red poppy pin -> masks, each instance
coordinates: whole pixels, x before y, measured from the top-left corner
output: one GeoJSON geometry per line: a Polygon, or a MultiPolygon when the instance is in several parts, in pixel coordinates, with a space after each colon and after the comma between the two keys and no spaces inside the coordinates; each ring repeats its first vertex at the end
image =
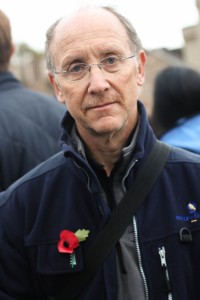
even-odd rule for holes
{"type": "Polygon", "coordinates": [[[57,246],[60,253],[67,253],[72,254],[77,247],[78,247],[80,242],[85,241],[89,234],[89,230],[82,229],[78,229],[74,234],[73,232],[68,230],[64,230],[60,232],[60,239],[57,246]]]}

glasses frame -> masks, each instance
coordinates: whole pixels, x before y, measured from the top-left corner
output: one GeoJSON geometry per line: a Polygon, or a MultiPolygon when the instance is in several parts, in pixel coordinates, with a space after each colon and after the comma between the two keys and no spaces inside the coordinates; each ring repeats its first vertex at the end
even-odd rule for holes
{"type": "MultiPolygon", "coordinates": [[[[104,57],[106,58],[101,59],[99,63],[93,64],[95,63],[91,64],[81,63],[79,64],[84,65],[87,70],[87,72],[90,72],[92,66],[98,66],[100,70],[104,64],[105,63],[101,62],[105,60],[110,57],[104,57]]],[[[57,72],[55,68],[53,68],[53,73],[57,75],[63,74],[61,75],[63,75],[69,72],[70,71],[64,70],[58,71],[57,72]]],[[[135,57],[137,55],[136,54],[126,57],[118,57],[119,61],[122,61],[130,59],[135,57]]],[[[84,76],[81,78],[76,80],[72,80],[68,79],[65,77],[66,80],[71,81],[77,81],[81,80],[84,76]]],[[[70,66],[71,65],[67,65],[66,67],[70,66]]],[[[109,56],[111,57],[113,56],[109,56]]],[[[87,74],[86,72],[85,74],[87,74]]]]}

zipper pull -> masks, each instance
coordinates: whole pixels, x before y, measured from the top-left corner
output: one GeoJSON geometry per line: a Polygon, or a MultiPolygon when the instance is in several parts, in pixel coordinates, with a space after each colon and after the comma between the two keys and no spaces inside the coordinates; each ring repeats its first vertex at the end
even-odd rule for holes
{"type": "Polygon", "coordinates": [[[161,262],[161,266],[166,268],[167,266],[165,254],[165,248],[163,247],[161,248],[159,248],[159,253],[161,262]]]}
{"type": "Polygon", "coordinates": [[[165,254],[166,252],[164,247],[160,248],[158,250],[160,257],[161,264],[163,272],[165,285],[164,286],[164,291],[168,293],[171,293],[171,286],[169,278],[168,268],[167,267],[166,256],[165,254]]]}

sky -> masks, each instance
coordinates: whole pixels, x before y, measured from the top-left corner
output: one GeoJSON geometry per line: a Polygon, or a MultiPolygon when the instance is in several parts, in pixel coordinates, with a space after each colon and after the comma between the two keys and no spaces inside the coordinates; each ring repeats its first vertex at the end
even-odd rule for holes
{"type": "Polygon", "coordinates": [[[173,49],[182,47],[184,43],[182,32],[183,28],[195,25],[199,22],[199,14],[197,9],[195,0],[108,0],[54,0],[50,1],[40,0],[0,0],[0,9],[4,11],[10,19],[12,27],[12,32],[13,40],[16,44],[21,43],[25,43],[36,51],[44,51],[45,35],[46,31],[51,24],[59,18],[72,12],[82,6],[89,4],[95,4],[112,5],[120,12],[126,16],[133,24],[142,42],[144,48],[148,50],[159,48],[164,48],[173,49]]]}

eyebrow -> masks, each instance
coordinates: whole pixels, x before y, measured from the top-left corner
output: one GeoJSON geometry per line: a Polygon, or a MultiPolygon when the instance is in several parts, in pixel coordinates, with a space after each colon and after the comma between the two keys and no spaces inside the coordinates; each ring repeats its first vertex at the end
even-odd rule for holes
{"type": "Polygon", "coordinates": [[[69,66],[74,63],[83,63],[84,60],[79,58],[75,58],[71,57],[71,59],[67,58],[66,57],[66,61],[65,59],[61,65],[62,68],[67,68],[65,67],[69,66]]]}
{"type": "MultiPolygon", "coordinates": [[[[73,53],[69,53],[64,59],[61,65],[61,68],[64,68],[72,64],[73,63],[86,63],[86,61],[84,58],[83,52],[81,51],[73,53]]],[[[101,55],[101,57],[99,57],[99,61],[105,57],[107,56],[105,55],[113,54],[122,55],[123,49],[112,44],[113,45],[108,45],[100,47],[99,46],[97,53],[98,51],[101,55]]]]}

